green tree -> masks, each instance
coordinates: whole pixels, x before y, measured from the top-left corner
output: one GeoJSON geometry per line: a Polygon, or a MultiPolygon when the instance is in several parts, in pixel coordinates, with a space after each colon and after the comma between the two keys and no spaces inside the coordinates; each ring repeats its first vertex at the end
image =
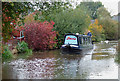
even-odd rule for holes
{"type": "Polygon", "coordinates": [[[118,37],[118,22],[113,20],[112,19],[109,12],[108,12],[106,8],[102,7],[100,7],[97,11],[98,19],[100,26],[101,24],[104,30],[104,32],[106,39],[112,40],[113,39],[117,39],[118,37]]]}
{"type": "Polygon", "coordinates": [[[95,2],[91,1],[93,2],[81,2],[80,5],[76,6],[79,7],[84,6],[88,9],[86,10],[89,10],[90,15],[92,19],[96,19],[97,18],[97,14],[95,13],[97,13],[97,9],[102,6],[103,6],[101,2],[95,2]]]}
{"type": "MultiPolygon", "coordinates": [[[[120,31],[120,26],[119,28],[120,24],[120,13],[118,13],[117,17],[118,15],[118,31],[120,31]]],[[[120,41],[120,33],[118,33],[118,38],[120,41]]]]}
{"type": "Polygon", "coordinates": [[[69,1],[65,2],[61,1],[55,1],[51,0],[48,2],[49,1],[45,1],[35,2],[35,4],[41,13],[43,15],[39,16],[39,14],[36,14],[35,19],[35,20],[46,21],[44,20],[51,21],[51,16],[52,18],[51,14],[54,14],[55,15],[60,12],[66,10],[70,7],[71,7],[71,3],[70,5],[69,1]]]}
{"type": "Polygon", "coordinates": [[[63,40],[65,33],[79,33],[83,34],[88,27],[90,23],[90,19],[89,15],[85,14],[85,13],[82,9],[78,8],[74,9],[71,9],[68,11],[69,10],[65,11],[64,11],[58,14],[54,15],[53,16],[53,21],[55,22],[55,26],[54,31],[55,29],[58,33],[59,34],[57,38],[58,40],[58,46],[59,44],[58,48],[63,42],[63,40]]]}
{"type": "Polygon", "coordinates": [[[97,15],[99,20],[106,19],[111,19],[111,16],[107,9],[105,7],[101,7],[97,9],[97,15]]]}
{"type": "MultiPolygon", "coordinates": [[[[120,31],[120,26],[119,28],[120,24],[120,20],[118,23],[118,31],[119,31],[120,31]]],[[[120,33],[118,32],[118,38],[120,41],[120,33]]]]}

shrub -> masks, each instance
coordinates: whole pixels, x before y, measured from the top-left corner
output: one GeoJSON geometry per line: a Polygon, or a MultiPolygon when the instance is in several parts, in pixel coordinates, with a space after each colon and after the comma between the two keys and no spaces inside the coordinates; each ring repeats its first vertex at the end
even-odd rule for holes
{"type": "Polygon", "coordinates": [[[7,45],[3,45],[2,50],[2,60],[6,60],[14,57],[13,56],[13,55],[11,51],[10,51],[8,46],[7,45]]]}
{"type": "Polygon", "coordinates": [[[26,42],[22,41],[23,42],[18,42],[18,44],[16,48],[17,48],[18,53],[31,53],[31,49],[28,48],[28,44],[26,42]]]}
{"type": "Polygon", "coordinates": [[[25,41],[28,43],[29,47],[30,47],[34,50],[42,50],[49,49],[53,49],[54,46],[56,42],[55,40],[56,36],[56,32],[54,31],[52,31],[54,23],[53,21],[49,22],[46,21],[42,22],[33,22],[29,24],[25,25],[25,41]]]}

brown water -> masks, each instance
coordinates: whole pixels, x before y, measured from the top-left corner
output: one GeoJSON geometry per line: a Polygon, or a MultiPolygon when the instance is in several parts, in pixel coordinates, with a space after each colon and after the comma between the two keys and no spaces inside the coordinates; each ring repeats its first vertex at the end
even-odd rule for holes
{"type": "Polygon", "coordinates": [[[117,53],[116,49],[117,43],[118,42],[114,42],[110,41],[112,42],[103,42],[94,44],[94,49],[89,52],[89,54],[79,55],[68,55],[70,54],[65,55],[61,54],[60,50],[47,51],[43,52],[33,52],[33,55],[27,58],[22,59],[22,58],[17,59],[7,63],[8,62],[4,62],[3,64],[2,71],[2,78],[5,79],[118,79],[118,66],[116,62],[115,61],[115,56],[117,53]]]}

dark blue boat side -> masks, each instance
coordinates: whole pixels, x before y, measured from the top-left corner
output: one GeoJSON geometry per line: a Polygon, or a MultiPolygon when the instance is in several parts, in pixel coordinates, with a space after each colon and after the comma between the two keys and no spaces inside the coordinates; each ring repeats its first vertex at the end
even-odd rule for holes
{"type": "Polygon", "coordinates": [[[77,34],[78,35],[74,34],[66,34],[64,37],[64,43],[61,47],[62,54],[63,53],[78,53],[76,54],[82,53],[82,54],[94,48],[93,47],[92,41],[90,36],[77,34]]]}

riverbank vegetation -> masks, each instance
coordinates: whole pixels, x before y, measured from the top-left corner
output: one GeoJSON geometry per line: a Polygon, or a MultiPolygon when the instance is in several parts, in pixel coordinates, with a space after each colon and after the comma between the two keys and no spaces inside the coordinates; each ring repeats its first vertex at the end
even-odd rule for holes
{"type": "MultiPolygon", "coordinates": [[[[32,50],[45,50],[60,48],[63,43],[64,38],[63,40],[65,34],[68,33],[75,33],[86,34],[89,30],[92,34],[92,38],[94,42],[98,42],[102,40],[117,40],[118,34],[117,30],[118,28],[118,22],[112,19],[111,15],[101,2],[82,2],[75,7],[77,8],[73,8],[72,4],[68,1],[64,2],[62,1],[58,1],[60,2],[50,0],[49,2],[42,1],[40,2],[35,2],[34,4],[29,2],[19,2],[21,3],[15,2],[1,2],[3,3],[2,8],[2,22],[3,31],[2,33],[3,39],[1,39],[5,42],[8,42],[8,40],[14,40],[12,32],[17,27],[23,27],[22,31],[24,32],[24,37],[23,42],[19,43],[15,46],[18,52],[21,53],[25,52],[29,53],[33,53],[32,52],[32,50]],[[31,50],[28,49],[33,49],[31,50]],[[36,8],[37,6],[37,10],[36,8]]],[[[3,53],[3,58],[7,59],[8,57],[12,57],[12,55],[7,44],[7,48],[5,45],[5,47],[3,46],[4,49],[6,49],[3,53]]],[[[19,34],[21,33],[17,33],[15,34],[19,34]]]]}
{"type": "Polygon", "coordinates": [[[22,41],[23,42],[18,42],[17,48],[16,46],[17,52],[18,54],[23,53],[33,54],[32,53],[32,49],[30,49],[28,48],[28,44],[26,42],[22,41]]]}
{"type": "Polygon", "coordinates": [[[103,27],[104,31],[103,35],[104,34],[105,35],[105,39],[108,40],[117,40],[118,38],[118,22],[114,20],[112,20],[112,19],[109,12],[108,12],[106,8],[102,7],[100,7],[97,11],[98,18],[99,24],[103,27]]]}
{"type": "Polygon", "coordinates": [[[24,54],[28,56],[28,55],[32,55],[32,49],[30,49],[28,48],[28,44],[26,42],[22,41],[23,42],[17,42],[19,43],[15,46],[12,46],[11,50],[9,45],[4,45],[6,44],[2,45],[2,60],[4,61],[5,60],[9,60],[13,58],[18,58],[15,56],[21,55],[19,54],[24,54]]]}
{"type": "Polygon", "coordinates": [[[2,61],[7,60],[11,58],[13,58],[13,54],[12,53],[7,45],[3,45],[5,46],[2,46],[2,61]]]}

